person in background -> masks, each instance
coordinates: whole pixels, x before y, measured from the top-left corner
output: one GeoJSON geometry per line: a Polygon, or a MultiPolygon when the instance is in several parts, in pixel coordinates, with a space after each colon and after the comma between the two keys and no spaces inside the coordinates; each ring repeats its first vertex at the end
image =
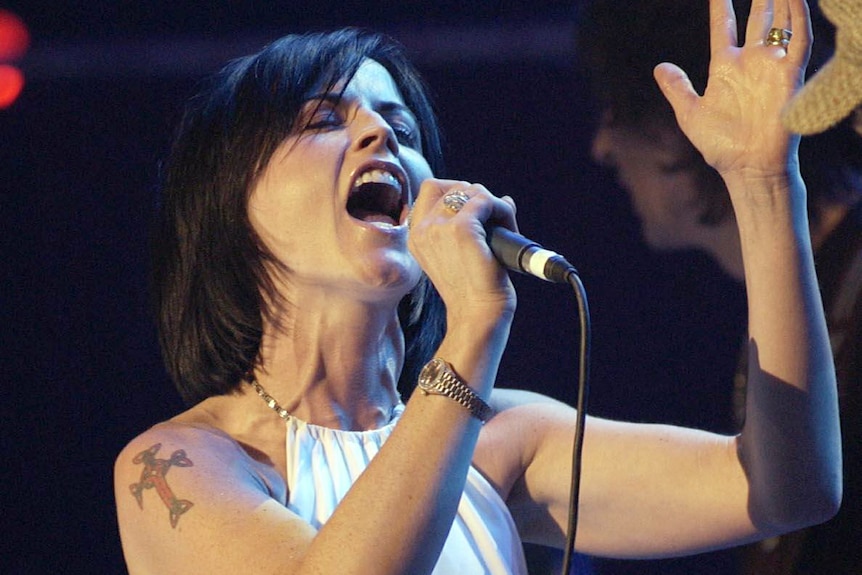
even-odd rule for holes
{"type": "MultiPolygon", "coordinates": [[[[422,82],[396,45],[375,34],[345,30],[287,37],[228,65],[189,103],[168,161],[155,246],[155,287],[161,341],[167,367],[190,409],[139,434],[117,457],[114,473],[119,530],[130,574],[525,574],[522,541],[562,547],[570,508],[571,451],[577,415],[571,407],[539,395],[497,385],[496,376],[517,302],[512,283],[486,242],[486,224],[517,230],[514,203],[475,183],[441,178],[439,136],[422,82]]],[[[835,378],[806,223],[805,188],[795,162],[798,140],[779,123],[779,111],[801,84],[810,44],[807,4],[799,0],[753,9],[750,40],[740,47],[730,25],[735,17],[722,0],[714,0],[712,55],[723,62],[723,72],[702,98],[690,90],[683,71],[667,63],[656,74],[688,135],[725,179],[740,226],[751,312],[748,419],[738,435],[722,435],[678,427],[586,418],[576,550],[592,554],[640,557],[681,555],[761,539],[831,518],[841,501],[841,461],[835,378]],[[786,46],[763,43],[771,27],[798,30],[786,46]],[[739,101],[759,113],[736,114],[739,101]]]]}
{"type": "MultiPolygon", "coordinates": [[[[816,79],[787,114],[789,125],[804,133],[830,131],[802,140],[799,159],[808,190],[809,224],[838,376],[844,452],[844,501],[838,515],[827,523],[732,550],[682,560],[635,563],[594,559],[595,569],[599,574],[669,572],[776,574],[826,573],[835,574],[862,573],[862,555],[847,551],[857,544],[862,527],[862,272],[862,118],[857,107],[862,97],[862,1],[826,0],[813,13],[814,41],[811,72],[823,66],[825,79],[816,79]],[[839,57],[823,65],[834,53],[839,57]]],[[[701,40],[709,35],[709,13],[704,5],[683,0],[587,0],[579,17],[578,58],[602,113],[591,145],[595,161],[613,170],[621,186],[628,192],[646,243],[657,251],[702,250],[735,280],[745,281],[738,226],[724,181],[682,131],[652,77],[652,69],[663,60],[682,63],[696,91],[703,91],[711,74],[710,54],[701,40]],[[637,38],[637,42],[621,42],[619,38],[637,38]]],[[[725,401],[735,406],[733,416],[739,426],[745,421],[744,399],[748,383],[744,352],[734,381],[727,380],[725,401]]],[[[746,13],[748,2],[736,1],[737,13],[746,13]]]]}

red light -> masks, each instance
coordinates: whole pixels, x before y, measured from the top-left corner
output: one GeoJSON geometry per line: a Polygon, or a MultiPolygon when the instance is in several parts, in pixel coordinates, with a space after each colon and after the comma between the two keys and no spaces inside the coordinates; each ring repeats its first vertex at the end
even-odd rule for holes
{"type": "Polygon", "coordinates": [[[13,104],[20,94],[23,89],[24,83],[24,76],[22,72],[13,66],[0,64],[0,109],[7,108],[13,104]]]}
{"type": "Polygon", "coordinates": [[[27,27],[19,17],[10,11],[0,9],[0,61],[11,61],[16,60],[23,56],[29,47],[30,37],[27,27]]]}
{"type": "Polygon", "coordinates": [[[0,109],[8,108],[13,104],[22,92],[25,81],[23,73],[16,67],[2,62],[13,62],[23,57],[29,47],[30,41],[30,34],[24,22],[15,14],[7,10],[0,9],[0,109]]]}

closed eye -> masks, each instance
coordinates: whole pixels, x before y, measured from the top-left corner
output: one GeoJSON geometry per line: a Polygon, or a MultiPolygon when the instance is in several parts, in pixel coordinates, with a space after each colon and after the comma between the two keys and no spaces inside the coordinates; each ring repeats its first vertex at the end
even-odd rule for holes
{"type": "Polygon", "coordinates": [[[419,129],[419,125],[412,111],[407,107],[400,103],[394,102],[387,102],[379,105],[378,111],[390,126],[397,138],[400,144],[416,149],[421,151],[421,133],[419,129]]]}
{"type": "Polygon", "coordinates": [[[344,122],[337,109],[323,100],[319,100],[313,104],[313,108],[307,115],[303,123],[303,130],[319,130],[339,126],[344,122]]]}
{"type": "Polygon", "coordinates": [[[418,130],[411,126],[395,121],[389,121],[390,125],[397,138],[399,143],[417,149],[420,143],[418,130]]]}
{"type": "MultiPolygon", "coordinates": [[[[342,100],[339,96],[330,94],[308,99],[301,115],[301,120],[298,124],[300,131],[318,131],[341,127],[345,122],[344,112],[340,107],[342,100]]],[[[411,111],[403,105],[395,103],[387,103],[377,111],[384,119],[392,130],[400,144],[421,151],[421,136],[418,124],[411,111]]]]}

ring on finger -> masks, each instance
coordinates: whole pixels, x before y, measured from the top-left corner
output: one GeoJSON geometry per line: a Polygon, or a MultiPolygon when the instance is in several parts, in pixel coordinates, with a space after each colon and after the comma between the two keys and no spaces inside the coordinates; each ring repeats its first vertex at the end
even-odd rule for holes
{"type": "Polygon", "coordinates": [[[455,213],[459,212],[469,200],[471,198],[462,190],[452,190],[443,195],[443,203],[446,208],[455,213]]]}
{"type": "Polygon", "coordinates": [[[769,31],[764,42],[765,45],[774,46],[779,46],[785,48],[787,47],[792,36],[792,31],[788,29],[773,27],[769,31]]]}

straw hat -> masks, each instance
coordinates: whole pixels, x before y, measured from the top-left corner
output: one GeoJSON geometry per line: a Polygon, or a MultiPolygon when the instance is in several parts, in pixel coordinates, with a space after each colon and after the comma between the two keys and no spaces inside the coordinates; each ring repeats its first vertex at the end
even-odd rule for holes
{"type": "Polygon", "coordinates": [[[820,0],[819,5],[823,14],[836,28],[836,47],[834,55],[811,78],[787,105],[782,116],[784,124],[789,130],[805,135],[819,133],[837,124],[862,104],[862,0],[820,0]]]}

